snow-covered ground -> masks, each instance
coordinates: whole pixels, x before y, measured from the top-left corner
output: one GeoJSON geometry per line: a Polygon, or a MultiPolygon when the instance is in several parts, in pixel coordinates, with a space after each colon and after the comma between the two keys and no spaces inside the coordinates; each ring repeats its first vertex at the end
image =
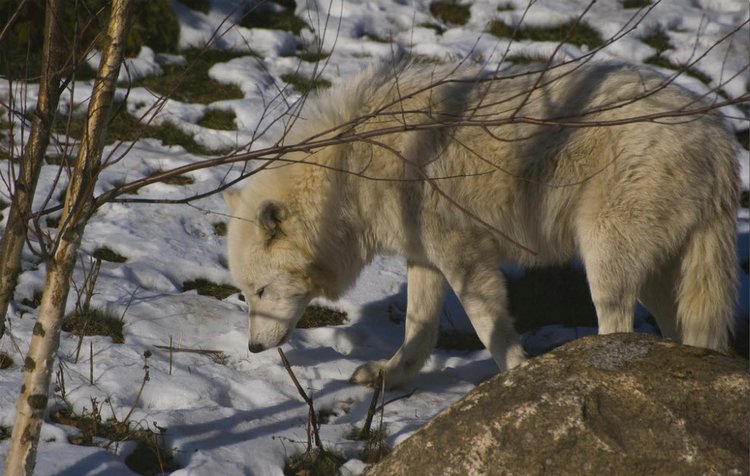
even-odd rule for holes
{"type": "MultiPolygon", "coordinates": [[[[136,404],[131,420],[148,428],[166,427],[165,439],[183,469],[173,473],[194,475],[281,474],[286,458],[304,450],[308,412],[274,350],[252,355],[247,351],[246,307],[237,294],[224,300],[182,291],[184,281],[203,278],[220,283],[231,283],[226,266],[225,239],[216,232],[213,224],[226,221],[227,208],[218,194],[188,205],[110,204],[98,211],[86,230],[82,247],[87,254],[105,245],[128,259],[124,264],[103,261],[92,305],[124,316],[125,344],[114,344],[109,337],[86,337],[80,361],[73,363],[79,338],[64,332],[59,353],[64,374],[66,398],[78,413],[90,411],[92,397],[100,403],[106,419],[113,413],[120,420],[136,404]],[[221,350],[227,357],[222,361],[197,353],[174,353],[170,374],[169,353],[154,346],[168,346],[171,341],[176,348],[221,350]],[[153,352],[148,361],[150,379],[136,402],[144,374],[144,351],[153,352]],[[89,341],[93,346],[93,386],[89,381],[89,341]]],[[[484,32],[489,21],[497,17],[512,25],[523,17],[527,0],[459,2],[471,4],[471,17],[464,26],[443,25],[443,34],[423,25],[441,23],[430,14],[429,0],[317,0],[298,1],[297,14],[317,29],[295,37],[287,32],[240,28],[225,20],[238,3],[230,0],[212,0],[209,14],[198,13],[174,1],[182,26],[181,47],[201,47],[217,27],[222,33],[218,47],[260,53],[260,58],[246,56],[213,66],[209,75],[220,82],[238,84],[245,98],[212,104],[236,112],[239,131],[211,131],[196,124],[207,106],[169,101],[161,114],[193,135],[198,143],[214,148],[250,143],[255,131],[268,127],[268,134],[254,141],[253,148],[271,144],[281,129],[271,120],[284,106],[277,98],[282,75],[298,70],[309,75],[315,66],[293,57],[298,46],[321,40],[325,51],[332,51],[321,74],[334,85],[376,61],[404,51],[440,59],[464,59],[496,64],[504,54],[544,55],[554,51],[555,43],[524,41],[511,44],[484,32]]],[[[364,362],[389,357],[401,343],[404,323],[398,323],[405,307],[405,265],[399,258],[381,257],[365,270],[356,286],[337,303],[323,303],[349,313],[346,325],[297,331],[283,348],[302,386],[314,397],[316,409],[331,412],[319,435],[326,445],[350,460],[345,467],[357,474],[364,466],[357,460],[363,444],[347,438],[354,427],[362,425],[373,391],[346,382],[355,368],[364,362]]],[[[640,40],[659,30],[667,32],[674,48],[664,53],[675,64],[691,61],[749,17],[747,0],[663,0],[631,32],[597,54],[597,58],[642,62],[656,52],[640,40]]],[[[386,400],[416,389],[415,393],[385,406],[384,418],[389,444],[397,444],[497,370],[487,351],[435,351],[410,388],[388,392],[386,400]]],[[[28,251],[9,318],[9,335],[0,342],[0,350],[11,355],[17,364],[0,372],[0,426],[12,428],[24,357],[37,311],[21,303],[43,287],[44,265],[28,251]]],[[[123,461],[134,445],[123,442],[115,451],[69,444],[74,428],[46,421],[43,427],[37,466],[38,475],[133,474],[123,461]]],[[[747,93],[750,82],[750,37],[747,24],[742,31],[709,51],[695,66],[733,98],[747,93]]],[[[143,139],[134,144],[124,159],[103,172],[97,194],[117,183],[199,160],[178,146],[168,147],[153,139],[143,139]]],[[[159,184],[140,190],[138,198],[176,198],[213,189],[239,172],[227,166],[191,173],[196,182],[188,187],[159,184]]],[[[526,11],[524,23],[536,26],[557,25],[579,15],[590,3],[586,0],[538,0],[526,11]]],[[[624,9],[620,0],[599,0],[584,17],[605,39],[623,29],[638,10],[624,9]]],[[[528,350],[534,354],[596,329],[548,326],[523,335],[528,350]]],[[[128,60],[131,77],[158,74],[163,63],[180,59],[143,49],[138,58],[128,60]]],[[[470,328],[454,297],[447,302],[443,327],[470,328]]],[[[128,97],[128,111],[141,112],[156,100],[145,88],[135,88],[128,97]]],[[[742,261],[747,260],[750,213],[741,210],[738,233],[742,261]]],[[[747,109],[731,107],[724,110],[735,130],[748,129],[747,109]]],[[[39,202],[50,192],[57,167],[45,165],[40,182],[39,202]]],[[[748,318],[748,276],[742,273],[742,297],[737,314],[748,318]]],[[[740,149],[744,189],[749,189],[749,152],[740,149]]],[[[684,74],[677,82],[703,93],[710,87],[684,74]]],[[[561,53],[571,58],[584,54],[587,48],[565,45],[561,53]]],[[[76,101],[82,101],[90,91],[90,83],[82,82],[75,87],[76,101]]],[[[0,197],[8,201],[7,166],[3,163],[0,197]]],[[[0,460],[4,460],[9,440],[0,441],[0,460]]],[[[35,102],[34,85],[27,87],[28,101],[35,102]]],[[[6,82],[0,83],[0,98],[9,94],[6,82]]],[[[640,330],[652,330],[644,318],[638,320],[640,330]]],[[[294,100],[298,95],[288,89],[285,99],[294,100]]],[[[68,302],[71,311],[76,298],[73,292],[68,302]]],[[[49,405],[59,404],[59,391],[49,405]]]]}

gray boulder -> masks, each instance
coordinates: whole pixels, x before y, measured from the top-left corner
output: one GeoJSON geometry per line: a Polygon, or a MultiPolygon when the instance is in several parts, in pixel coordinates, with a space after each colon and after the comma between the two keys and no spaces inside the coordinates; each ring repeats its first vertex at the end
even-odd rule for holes
{"type": "Polygon", "coordinates": [[[385,460],[368,471],[367,476],[468,475],[661,475],[748,474],[750,445],[750,380],[747,361],[699,348],[683,346],[643,334],[630,334],[583,337],[482,384],[396,448],[385,460]]]}

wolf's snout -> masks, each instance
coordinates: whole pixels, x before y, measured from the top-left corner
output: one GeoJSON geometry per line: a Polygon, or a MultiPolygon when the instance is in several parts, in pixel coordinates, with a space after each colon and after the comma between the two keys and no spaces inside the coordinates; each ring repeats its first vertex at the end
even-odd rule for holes
{"type": "Polygon", "coordinates": [[[267,348],[262,344],[256,343],[249,343],[248,346],[250,352],[254,353],[258,353],[263,351],[267,348]]]}

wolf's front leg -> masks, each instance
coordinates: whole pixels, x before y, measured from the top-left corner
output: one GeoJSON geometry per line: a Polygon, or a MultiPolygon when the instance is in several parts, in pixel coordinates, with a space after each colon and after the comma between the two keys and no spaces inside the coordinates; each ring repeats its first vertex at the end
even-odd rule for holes
{"type": "Polygon", "coordinates": [[[403,344],[390,360],[370,362],[358,367],[351,377],[350,382],[365,385],[374,385],[380,371],[384,372],[386,388],[393,388],[408,383],[422,367],[436,344],[439,326],[439,316],[444,300],[447,283],[442,274],[437,270],[409,263],[408,268],[407,308],[405,328],[405,338],[403,344]]]}
{"type": "Polygon", "coordinates": [[[448,253],[441,264],[441,268],[449,283],[459,298],[480,340],[490,352],[502,372],[512,368],[526,360],[526,356],[513,326],[513,320],[508,311],[507,294],[504,276],[500,270],[500,265],[492,259],[493,252],[491,247],[487,247],[483,250],[482,244],[477,239],[476,248],[462,253],[448,253]]]}

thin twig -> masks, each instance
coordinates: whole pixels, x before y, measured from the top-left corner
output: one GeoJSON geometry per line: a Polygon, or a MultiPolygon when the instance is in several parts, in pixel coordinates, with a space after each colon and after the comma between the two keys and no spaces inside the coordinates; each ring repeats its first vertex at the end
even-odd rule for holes
{"type": "Polygon", "coordinates": [[[318,430],[319,426],[316,413],[314,409],[312,398],[309,397],[302,387],[291,368],[291,367],[282,349],[279,346],[278,350],[284,366],[298,391],[300,395],[307,404],[309,408],[310,422],[312,429],[316,447],[321,451],[324,451],[318,430]]]}
{"type": "Polygon", "coordinates": [[[359,436],[359,440],[369,440],[371,429],[372,421],[377,410],[377,404],[384,382],[384,375],[382,370],[379,370],[374,386],[374,392],[369,407],[366,419],[359,436]]]}

